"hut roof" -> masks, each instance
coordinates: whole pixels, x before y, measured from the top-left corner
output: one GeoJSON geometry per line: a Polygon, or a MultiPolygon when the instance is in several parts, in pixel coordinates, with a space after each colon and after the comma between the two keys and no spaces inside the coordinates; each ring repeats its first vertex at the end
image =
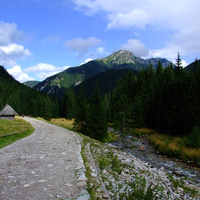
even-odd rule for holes
{"type": "Polygon", "coordinates": [[[18,115],[18,113],[8,104],[6,104],[2,110],[0,112],[0,116],[7,116],[14,115],[18,115]]]}

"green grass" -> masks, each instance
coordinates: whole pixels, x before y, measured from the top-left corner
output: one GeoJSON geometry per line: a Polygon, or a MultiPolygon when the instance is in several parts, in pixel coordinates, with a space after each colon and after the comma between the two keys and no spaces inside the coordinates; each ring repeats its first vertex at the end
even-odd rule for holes
{"type": "Polygon", "coordinates": [[[28,136],[29,135],[33,133],[34,129],[29,123],[17,116],[15,120],[0,120],[0,148],[2,148],[10,144],[11,144],[16,141],[28,136]],[[12,134],[13,133],[17,133],[12,135],[1,137],[4,135],[12,134]]]}

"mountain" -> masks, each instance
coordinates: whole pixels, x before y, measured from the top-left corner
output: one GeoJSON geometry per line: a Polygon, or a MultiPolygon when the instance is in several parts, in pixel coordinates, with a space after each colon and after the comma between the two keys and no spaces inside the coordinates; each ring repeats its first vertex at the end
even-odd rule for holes
{"type": "Polygon", "coordinates": [[[39,81],[25,81],[27,82],[23,82],[23,84],[31,88],[32,88],[38,84],[39,83],[41,82],[39,81]]]}
{"type": "Polygon", "coordinates": [[[163,67],[169,66],[171,62],[166,59],[160,58],[143,59],[139,57],[134,56],[132,52],[124,50],[120,50],[107,57],[94,60],[82,65],[74,67],[69,68],[61,72],[46,79],[35,86],[34,88],[45,93],[46,93],[57,96],[58,97],[62,97],[63,92],[65,88],[67,88],[75,86],[79,84],[85,80],[95,75],[109,70],[120,69],[126,69],[138,71],[149,66],[151,62],[156,69],[159,61],[160,60],[163,67]]]}
{"type": "Polygon", "coordinates": [[[94,61],[91,61],[87,63],[77,67],[72,67],[65,70],[64,71],[50,77],[49,77],[35,86],[34,89],[36,89],[45,93],[52,94],[57,97],[62,97],[63,91],[67,88],[78,85],[86,79],[92,76],[105,71],[110,69],[109,68],[105,66],[105,64],[94,61]]]}
{"type": "Polygon", "coordinates": [[[39,116],[44,117],[57,117],[59,114],[59,105],[57,99],[54,98],[46,94],[44,94],[22,84],[15,80],[6,70],[3,66],[0,66],[0,109],[4,107],[7,103],[19,114],[22,115],[20,114],[30,115],[35,117],[39,116]]]}
{"type": "Polygon", "coordinates": [[[193,71],[194,67],[195,67],[195,62],[197,62],[197,63],[200,67],[200,59],[198,60],[193,62],[184,68],[185,70],[189,71],[193,71]]]}
{"type": "MultiPolygon", "coordinates": [[[[106,71],[93,76],[87,79],[75,87],[74,88],[74,89],[76,93],[80,93],[80,92],[83,87],[86,98],[89,99],[93,93],[94,87],[94,86],[97,82],[99,88],[101,92],[101,94],[105,94],[106,93],[114,91],[112,90],[116,87],[117,81],[124,75],[131,71],[128,69],[115,69],[113,70],[108,70],[106,71]]],[[[131,70],[137,77],[138,72],[139,71],[131,70]]]]}
{"type": "Polygon", "coordinates": [[[105,65],[110,67],[111,69],[115,68],[116,69],[123,68],[127,68],[128,66],[126,65],[129,65],[129,69],[130,68],[138,71],[143,68],[145,68],[151,64],[153,64],[154,68],[157,68],[159,60],[161,61],[162,65],[164,68],[170,65],[170,61],[166,60],[168,59],[161,58],[157,58],[143,59],[139,57],[134,56],[132,52],[124,50],[120,50],[107,57],[103,58],[97,59],[97,61],[102,61],[105,65]]]}

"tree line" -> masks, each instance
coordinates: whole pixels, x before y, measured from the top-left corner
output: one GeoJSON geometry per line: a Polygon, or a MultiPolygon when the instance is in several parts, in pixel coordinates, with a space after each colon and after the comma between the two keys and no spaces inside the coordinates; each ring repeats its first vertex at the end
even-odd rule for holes
{"type": "Polygon", "coordinates": [[[160,61],[156,70],[152,64],[147,68],[139,71],[137,76],[131,71],[123,75],[118,81],[116,86],[112,92],[105,93],[102,97],[97,81],[95,85],[93,93],[88,99],[83,87],[81,92],[76,93],[73,89],[69,88],[65,91],[62,102],[48,95],[29,88],[14,80],[12,76],[8,74],[4,68],[0,66],[0,110],[7,102],[20,114],[30,115],[35,117],[39,116],[47,118],[64,117],[68,119],[74,119],[75,128],[79,131],[91,137],[102,140],[107,136],[107,124],[111,122],[116,129],[129,131],[137,127],[146,127],[155,129],[173,135],[186,135],[191,132],[194,128],[200,126],[200,87],[200,70],[199,61],[195,61],[193,71],[187,71],[182,67],[179,53],[174,67],[172,64],[164,69],[160,61]]]}
{"type": "Polygon", "coordinates": [[[0,109],[2,109],[7,103],[13,107],[16,112],[20,115],[24,114],[25,115],[30,115],[34,117],[38,116],[47,118],[58,117],[59,115],[59,102],[55,98],[32,89],[18,82],[9,74],[8,73],[4,67],[0,66],[0,109]]]}
{"type": "Polygon", "coordinates": [[[97,139],[103,140],[107,133],[107,123],[113,123],[114,127],[120,130],[131,130],[137,127],[146,127],[151,128],[173,135],[186,135],[191,132],[193,128],[198,127],[200,123],[200,88],[198,87],[200,84],[200,67],[197,60],[195,61],[193,71],[187,71],[182,67],[180,55],[178,55],[175,66],[171,65],[164,69],[160,61],[156,70],[152,64],[147,68],[139,71],[137,78],[131,71],[128,73],[123,75],[112,92],[101,97],[97,82],[93,94],[90,99],[86,99],[84,93],[84,87],[78,96],[71,88],[66,90],[63,98],[61,112],[62,117],[75,119],[75,127],[82,132],[97,139]]]}

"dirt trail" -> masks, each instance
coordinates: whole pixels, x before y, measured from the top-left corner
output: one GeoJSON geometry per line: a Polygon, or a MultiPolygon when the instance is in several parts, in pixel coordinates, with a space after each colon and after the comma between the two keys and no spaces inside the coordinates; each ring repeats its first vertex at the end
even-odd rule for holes
{"type": "Polygon", "coordinates": [[[44,200],[48,199],[64,199],[68,198],[72,199],[76,199],[84,185],[85,180],[81,180],[83,183],[77,182],[78,178],[75,174],[76,170],[84,167],[80,153],[81,146],[76,134],[63,128],[34,119],[25,119],[34,126],[35,132],[31,135],[0,150],[0,199],[7,199],[11,200],[24,199],[40,199],[44,200]]]}

